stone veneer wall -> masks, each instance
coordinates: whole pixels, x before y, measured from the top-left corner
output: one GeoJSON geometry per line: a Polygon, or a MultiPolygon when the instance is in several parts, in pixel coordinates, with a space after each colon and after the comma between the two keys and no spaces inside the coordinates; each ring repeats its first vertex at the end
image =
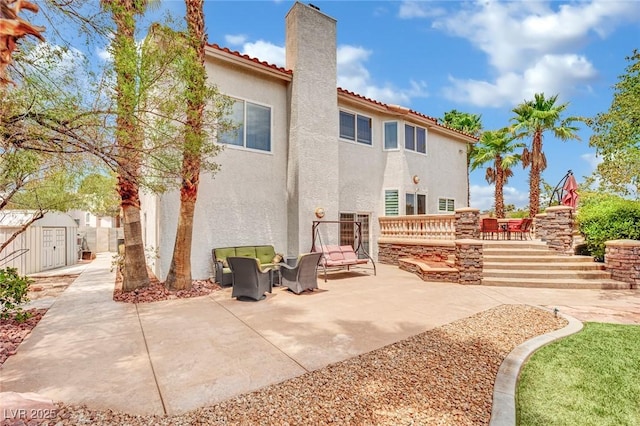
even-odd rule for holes
{"type": "Polygon", "coordinates": [[[456,240],[461,239],[480,239],[480,215],[478,209],[470,208],[462,208],[455,211],[455,224],[456,240]]]}
{"type": "Polygon", "coordinates": [[[406,257],[439,262],[445,262],[450,256],[455,255],[455,245],[453,241],[442,240],[418,241],[405,240],[383,240],[378,242],[378,262],[399,266],[398,259],[406,257]]]}
{"type": "Polygon", "coordinates": [[[605,266],[607,271],[611,272],[612,279],[617,280],[631,284],[631,288],[637,289],[640,288],[640,241],[634,240],[614,240],[605,242],[605,266]]]}
{"type": "Polygon", "coordinates": [[[536,236],[546,243],[549,248],[561,254],[572,255],[574,251],[573,242],[573,232],[575,221],[573,208],[565,206],[554,206],[546,209],[545,213],[537,215],[535,219],[536,236]]]}
{"type": "Polygon", "coordinates": [[[482,280],[483,260],[483,242],[476,239],[455,240],[455,266],[459,273],[459,283],[467,285],[471,284],[480,285],[482,280]]]}

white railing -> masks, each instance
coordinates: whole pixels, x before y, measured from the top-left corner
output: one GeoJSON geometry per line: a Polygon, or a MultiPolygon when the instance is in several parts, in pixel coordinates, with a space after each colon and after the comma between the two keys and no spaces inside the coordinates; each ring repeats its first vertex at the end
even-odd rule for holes
{"type": "Polygon", "coordinates": [[[379,217],[380,233],[380,238],[399,239],[414,239],[437,240],[455,240],[455,214],[440,214],[436,215],[420,215],[398,216],[387,216],[379,217]]]}

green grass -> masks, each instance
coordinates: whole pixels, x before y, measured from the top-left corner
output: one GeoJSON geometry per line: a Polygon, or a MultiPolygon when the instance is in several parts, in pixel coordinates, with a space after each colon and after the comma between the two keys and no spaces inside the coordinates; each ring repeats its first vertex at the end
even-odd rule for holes
{"type": "Polygon", "coordinates": [[[640,326],[597,323],[585,323],[584,329],[580,332],[539,349],[524,365],[519,378],[516,393],[517,424],[523,426],[570,425],[592,425],[603,426],[640,425],[640,326]]]}

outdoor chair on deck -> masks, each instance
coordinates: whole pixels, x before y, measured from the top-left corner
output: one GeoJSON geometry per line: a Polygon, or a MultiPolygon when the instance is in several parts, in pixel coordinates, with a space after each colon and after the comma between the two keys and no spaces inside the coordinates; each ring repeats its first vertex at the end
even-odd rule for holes
{"type": "Polygon", "coordinates": [[[259,260],[255,258],[243,257],[228,257],[227,260],[233,276],[232,291],[232,296],[237,298],[244,297],[250,298],[256,300],[264,299],[266,292],[272,293],[272,269],[268,268],[263,271],[260,268],[259,260]]]}
{"type": "Polygon", "coordinates": [[[297,264],[293,267],[283,263],[279,264],[282,281],[281,285],[288,287],[293,293],[298,294],[308,289],[310,290],[317,289],[317,268],[322,254],[322,252],[301,254],[298,258],[297,264]]]}
{"type": "Polygon", "coordinates": [[[491,235],[490,236],[492,240],[495,233],[497,239],[499,238],[499,234],[504,231],[500,227],[497,218],[483,218],[481,223],[481,227],[482,239],[486,239],[487,235],[491,235]]]}
{"type": "Polygon", "coordinates": [[[530,230],[533,220],[530,218],[525,218],[521,220],[518,226],[513,228],[514,229],[509,229],[509,234],[513,233],[515,235],[519,235],[519,239],[523,240],[524,239],[531,239],[530,230]]]}

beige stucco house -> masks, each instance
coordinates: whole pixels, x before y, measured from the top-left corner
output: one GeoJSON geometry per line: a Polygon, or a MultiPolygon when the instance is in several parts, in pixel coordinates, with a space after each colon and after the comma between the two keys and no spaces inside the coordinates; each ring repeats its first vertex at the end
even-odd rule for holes
{"type": "MultiPolygon", "coordinates": [[[[218,247],[272,243],[277,251],[289,256],[310,251],[312,240],[312,222],[321,208],[325,213],[323,220],[359,220],[363,222],[363,242],[373,258],[377,258],[378,217],[388,215],[453,213],[454,208],[467,206],[466,148],[474,138],[438,124],[436,119],[397,105],[389,105],[337,88],[336,21],[312,6],[296,2],[286,16],[286,66],[281,68],[215,45],[207,46],[206,66],[210,81],[223,93],[235,99],[234,118],[243,123],[237,136],[224,135],[218,142],[227,146],[217,159],[222,169],[214,176],[203,174],[201,181],[194,222],[192,269],[194,279],[209,278],[213,273],[210,249],[218,247]]],[[[173,193],[160,196],[146,195],[143,200],[143,236],[146,246],[156,248],[160,257],[154,264],[159,279],[166,277],[171,259],[179,208],[179,194],[173,193]]],[[[354,238],[352,226],[326,225],[322,231],[323,243],[345,242],[354,238]]]]}

